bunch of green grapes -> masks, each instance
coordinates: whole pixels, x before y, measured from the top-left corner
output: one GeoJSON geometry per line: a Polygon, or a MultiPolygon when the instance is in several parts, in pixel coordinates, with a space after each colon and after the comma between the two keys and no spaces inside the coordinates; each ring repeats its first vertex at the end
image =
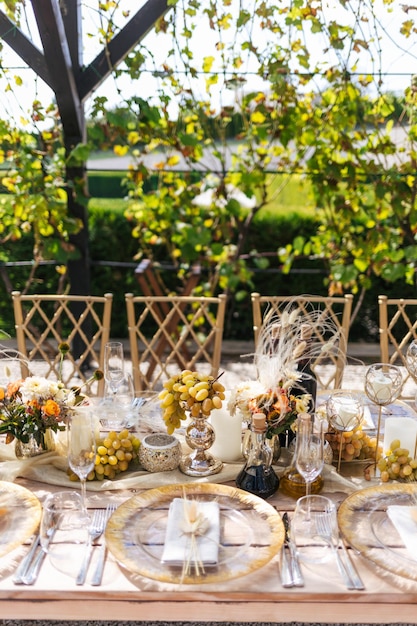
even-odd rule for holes
{"type": "MultiPolygon", "coordinates": [[[[97,442],[97,451],[94,468],[87,476],[87,480],[102,480],[105,478],[112,480],[118,474],[127,470],[133,461],[137,459],[140,442],[137,437],[126,429],[118,433],[111,431],[97,442]]],[[[69,474],[70,480],[78,480],[77,475],[69,469],[69,474]]]]}
{"type": "Polygon", "coordinates": [[[212,376],[202,374],[188,370],[184,370],[178,375],[172,377],[164,383],[164,388],[158,396],[161,401],[161,406],[163,409],[163,416],[167,429],[168,434],[172,434],[176,428],[179,428],[182,420],[186,419],[186,411],[190,412],[191,416],[197,417],[200,413],[208,417],[213,409],[218,409],[222,407],[222,402],[225,398],[225,388],[219,381],[212,376]]]}
{"type": "Polygon", "coordinates": [[[361,425],[350,431],[331,431],[326,434],[326,438],[329,442],[334,454],[334,458],[338,458],[341,445],[341,459],[345,461],[375,459],[376,453],[376,437],[369,437],[362,429],[361,425]]]}
{"type": "Polygon", "coordinates": [[[417,480],[417,459],[410,456],[408,449],[402,448],[399,439],[392,441],[387,455],[380,458],[378,462],[377,466],[381,473],[380,478],[382,482],[387,482],[390,480],[407,481],[413,481],[417,480]]]}

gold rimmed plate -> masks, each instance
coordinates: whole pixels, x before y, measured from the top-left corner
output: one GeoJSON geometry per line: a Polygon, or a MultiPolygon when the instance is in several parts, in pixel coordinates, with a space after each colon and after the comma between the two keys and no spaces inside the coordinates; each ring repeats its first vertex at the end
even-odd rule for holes
{"type": "Polygon", "coordinates": [[[129,571],[162,582],[191,584],[214,583],[244,576],[266,565],[277,553],[283,544],[285,532],[281,518],[272,506],[260,498],[241,490],[226,485],[190,483],[182,485],[169,485],[143,492],[134,496],[120,506],[111,517],[107,525],[105,537],[108,548],[119,563],[129,571]],[[168,565],[162,561],[168,517],[169,507],[174,498],[184,498],[201,502],[217,502],[220,510],[220,523],[219,552],[217,565],[206,568],[197,574],[193,568],[189,574],[184,574],[183,568],[168,565]]]}
{"type": "MultiPolygon", "coordinates": [[[[366,488],[352,494],[345,499],[339,507],[338,516],[339,527],[343,535],[351,546],[367,559],[382,569],[417,582],[417,541],[411,546],[405,546],[397,528],[392,522],[388,514],[388,507],[394,506],[417,507],[417,485],[409,483],[390,483],[366,488]]],[[[417,522],[416,524],[416,538],[417,536],[417,522]]]]}
{"type": "Polygon", "coordinates": [[[42,510],[40,502],[36,496],[27,489],[19,485],[4,481],[0,481],[0,557],[4,556],[22,544],[35,532],[39,525],[42,510]]]}

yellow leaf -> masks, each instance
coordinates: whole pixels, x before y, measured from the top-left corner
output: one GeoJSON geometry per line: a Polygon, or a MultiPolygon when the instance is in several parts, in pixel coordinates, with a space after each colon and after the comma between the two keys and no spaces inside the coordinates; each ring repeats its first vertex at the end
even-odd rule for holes
{"type": "Polygon", "coordinates": [[[169,157],[167,160],[167,165],[169,166],[173,166],[177,165],[180,161],[180,159],[178,155],[176,155],[169,157]]]}
{"type": "Polygon", "coordinates": [[[128,142],[133,145],[139,142],[140,137],[139,133],[135,131],[132,131],[128,133],[128,142]]]}
{"type": "Polygon", "coordinates": [[[204,57],[203,62],[203,71],[208,72],[211,70],[213,63],[215,59],[213,56],[208,56],[210,57],[204,57]]]}
{"type": "Polygon", "coordinates": [[[256,124],[262,124],[265,120],[266,119],[264,115],[260,112],[258,111],[256,111],[252,113],[251,117],[251,121],[256,124]]]}
{"type": "Polygon", "coordinates": [[[125,156],[128,151],[129,147],[127,146],[115,145],[113,149],[114,153],[118,156],[125,156]]]}
{"type": "Polygon", "coordinates": [[[18,86],[21,86],[23,83],[22,78],[20,76],[16,75],[14,77],[15,84],[18,86]]]}

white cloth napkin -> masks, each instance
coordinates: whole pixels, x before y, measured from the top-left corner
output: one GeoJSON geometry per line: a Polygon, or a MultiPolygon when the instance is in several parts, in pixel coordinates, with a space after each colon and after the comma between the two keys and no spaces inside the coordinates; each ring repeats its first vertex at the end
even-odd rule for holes
{"type": "Polygon", "coordinates": [[[216,566],[218,562],[219,543],[220,535],[220,512],[218,502],[200,502],[179,498],[175,498],[171,503],[169,508],[162,562],[175,566],[182,566],[187,559],[192,563],[199,562],[199,565],[210,566],[216,566]],[[189,534],[184,533],[181,527],[185,514],[185,507],[192,502],[197,505],[198,511],[208,520],[209,524],[205,533],[195,537],[197,544],[197,555],[191,551],[191,538],[189,534]]]}
{"type": "Polygon", "coordinates": [[[410,557],[417,561],[417,507],[413,507],[396,505],[387,506],[387,513],[389,518],[395,527],[409,553],[410,557]]]}

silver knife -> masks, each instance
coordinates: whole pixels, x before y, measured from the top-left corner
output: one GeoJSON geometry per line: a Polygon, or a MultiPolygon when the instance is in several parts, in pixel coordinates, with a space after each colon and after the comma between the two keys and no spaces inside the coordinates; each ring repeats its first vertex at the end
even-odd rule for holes
{"type": "Polygon", "coordinates": [[[280,564],[281,582],[282,586],[286,588],[295,586],[292,575],[292,569],[289,557],[287,550],[287,545],[285,540],[283,546],[282,544],[280,559],[280,564]]]}
{"type": "Polygon", "coordinates": [[[287,512],[285,512],[282,517],[284,525],[285,531],[285,540],[288,546],[290,553],[290,562],[293,584],[295,586],[300,587],[304,586],[304,579],[302,574],[298,556],[296,547],[294,543],[291,538],[291,525],[289,517],[287,512]]]}
{"type": "Polygon", "coordinates": [[[20,563],[11,581],[15,584],[24,584],[23,580],[31,564],[37,550],[40,544],[40,537],[38,532],[34,538],[30,547],[27,553],[20,563]]]}
{"type": "Polygon", "coordinates": [[[34,584],[37,579],[40,569],[46,555],[49,544],[53,537],[55,533],[55,527],[49,530],[47,541],[43,547],[42,545],[26,572],[24,576],[22,576],[22,583],[26,585],[30,585],[34,584]]]}

